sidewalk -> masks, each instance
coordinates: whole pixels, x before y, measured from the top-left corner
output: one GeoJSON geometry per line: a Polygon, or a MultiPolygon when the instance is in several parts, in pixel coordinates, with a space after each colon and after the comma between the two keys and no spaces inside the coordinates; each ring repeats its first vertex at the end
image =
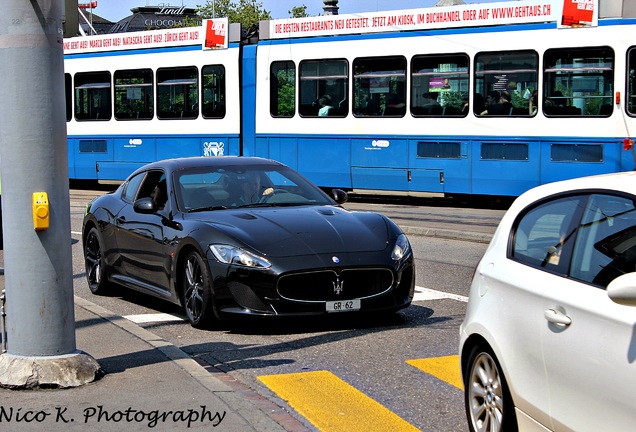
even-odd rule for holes
{"type": "MultiPolygon", "coordinates": [[[[132,322],[80,297],[74,296],[76,348],[92,356],[100,364],[103,374],[98,380],[75,388],[15,390],[0,387],[0,431],[70,431],[91,429],[97,431],[148,431],[202,430],[275,432],[280,431],[306,432],[311,430],[279,406],[214,367],[194,359],[177,347],[132,322]]],[[[4,253],[0,249],[0,292],[5,288],[4,265],[4,253]]]]}
{"type": "MultiPolygon", "coordinates": [[[[94,431],[187,430],[251,431],[292,431],[297,432],[314,430],[275,404],[211,366],[201,364],[176,347],[139,326],[89,301],[75,296],[76,348],[89,354],[97,360],[104,372],[102,379],[86,385],[69,389],[12,390],[0,388],[0,428],[3,432],[14,431],[70,431],[84,429],[89,425],[94,431]]],[[[474,241],[487,241],[494,228],[486,227],[484,232],[470,233],[465,227],[454,230],[427,227],[426,221],[434,221],[434,216],[428,216],[417,221],[403,213],[403,229],[410,234],[463,238],[474,241]]],[[[71,207],[84,206],[87,201],[84,197],[73,197],[71,207]]],[[[4,276],[0,273],[0,289],[4,289],[4,276]]]]}
{"type": "Polygon", "coordinates": [[[308,430],[289,415],[281,415],[282,409],[249,391],[238,390],[227,381],[229,377],[221,372],[209,371],[178,348],[129,321],[79,297],[75,297],[75,309],[77,348],[89,354],[97,360],[105,373],[101,379],[86,385],[70,389],[0,390],[0,427],[2,431],[30,431],[85,430],[87,426],[96,431],[185,430],[260,431],[308,430]],[[288,427],[281,426],[277,421],[288,422],[288,427]]]}

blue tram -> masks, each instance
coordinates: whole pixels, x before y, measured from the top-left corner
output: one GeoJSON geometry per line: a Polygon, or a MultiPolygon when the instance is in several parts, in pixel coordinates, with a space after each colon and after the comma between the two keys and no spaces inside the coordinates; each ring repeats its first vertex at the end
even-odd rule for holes
{"type": "Polygon", "coordinates": [[[515,196],[536,185],[577,176],[632,170],[636,167],[630,131],[636,127],[636,44],[630,36],[636,29],[635,17],[599,15],[598,4],[578,17],[565,16],[562,0],[524,0],[511,2],[279,20],[261,22],[258,38],[242,39],[237,25],[227,25],[226,47],[206,50],[207,27],[200,27],[70,39],[65,40],[70,176],[78,179],[121,180],[136,167],[152,160],[184,155],[243,155],[273,158],[291,166],[322,187],[337,187],[358,193],[394,195],[482,195],[515,196]],[[136,37],[139,44],[114,46],[113,39],[136,37]],[[110,39],[108,48],[93,41],[110,39]],[[70,43],[85,45],[72,50],[70,43]]]}

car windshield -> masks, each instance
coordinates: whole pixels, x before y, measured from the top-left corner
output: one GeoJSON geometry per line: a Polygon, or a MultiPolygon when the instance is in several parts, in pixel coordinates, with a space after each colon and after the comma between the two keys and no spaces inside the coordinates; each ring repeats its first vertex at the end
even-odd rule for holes
{"type": "Polygon", "coordinates": [[[184,211],[189,212],[236,208],[275,206],[316,205],[335,205],[334,201],[324,192],[291,169],[285,166],[257,165],[259,166],[213,167],[200,167],[178,171],[175,176],[175,193],[179,207],[184,211]]]}

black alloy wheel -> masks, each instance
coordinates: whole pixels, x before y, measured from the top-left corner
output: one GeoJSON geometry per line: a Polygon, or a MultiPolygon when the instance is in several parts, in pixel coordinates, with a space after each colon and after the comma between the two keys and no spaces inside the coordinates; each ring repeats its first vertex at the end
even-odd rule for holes
{"type": "Polygon", "coordinates": [[[190,252],[184,262],[184,266],[182,274],[182,280],[183,306],[190,322],[193,327],[198,328],[204,328],[212,322],[212,307],[211,278],[209,271],[205,262],[198,252],[190,252]]]}
{"type": "Polygon", "coordinates": [[[97,228],[93,227],[89,232],[86,238],[84,250],[85,265],[85,269],[88,286],[90,290],[93,294],[100,295],[104,294],[109,290],[109,285],[106,276],[106,271],[102,254],[102,245],[100,233],[97,228]]]}

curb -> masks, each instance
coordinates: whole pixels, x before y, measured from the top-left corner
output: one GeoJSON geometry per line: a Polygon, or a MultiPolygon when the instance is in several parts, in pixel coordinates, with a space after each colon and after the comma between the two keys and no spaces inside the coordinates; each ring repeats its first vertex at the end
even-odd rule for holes
{"type": "Polygon", "coordinates": [[[212,392],[231,392],[233,390],[221,381],[211,375],[199,364],[188,355],[177,347],[143,328],[122,317],[115,314],[89,301],[77,296],[74,297],[75,304],[108,321],[125,331],[146,342],[163,353],[166,357],[174,362],[182,369],[198,381],[207,389],[212,392]]]}
{"type": "MultiPolygon", "coordinates": [[[[258,432],[273,432],[295,430],[303,431],[307,430],[296,421],[287,415],[287,422],[293,427],[285,428],[280,423],[286,419],[275,419],[269,414],[255,405],[257,397],[246,398],[245,392],[256,394],[256,392],[245,385],[245,390],[234,389],[212,374],[212,366],[205,366],[174,345],[136,324],[100,306],[78,296],[74,296],[75,305],[82,308],[114,325],[149,344],[160,351],[170,360],[187,373],[196,381],[233,409],[234,413],[242,418],[258,432]]],[[[280,412],[282,407],[270,407],[271,403],[260,403],[265,406],[273,413],[280,412]]]]}

